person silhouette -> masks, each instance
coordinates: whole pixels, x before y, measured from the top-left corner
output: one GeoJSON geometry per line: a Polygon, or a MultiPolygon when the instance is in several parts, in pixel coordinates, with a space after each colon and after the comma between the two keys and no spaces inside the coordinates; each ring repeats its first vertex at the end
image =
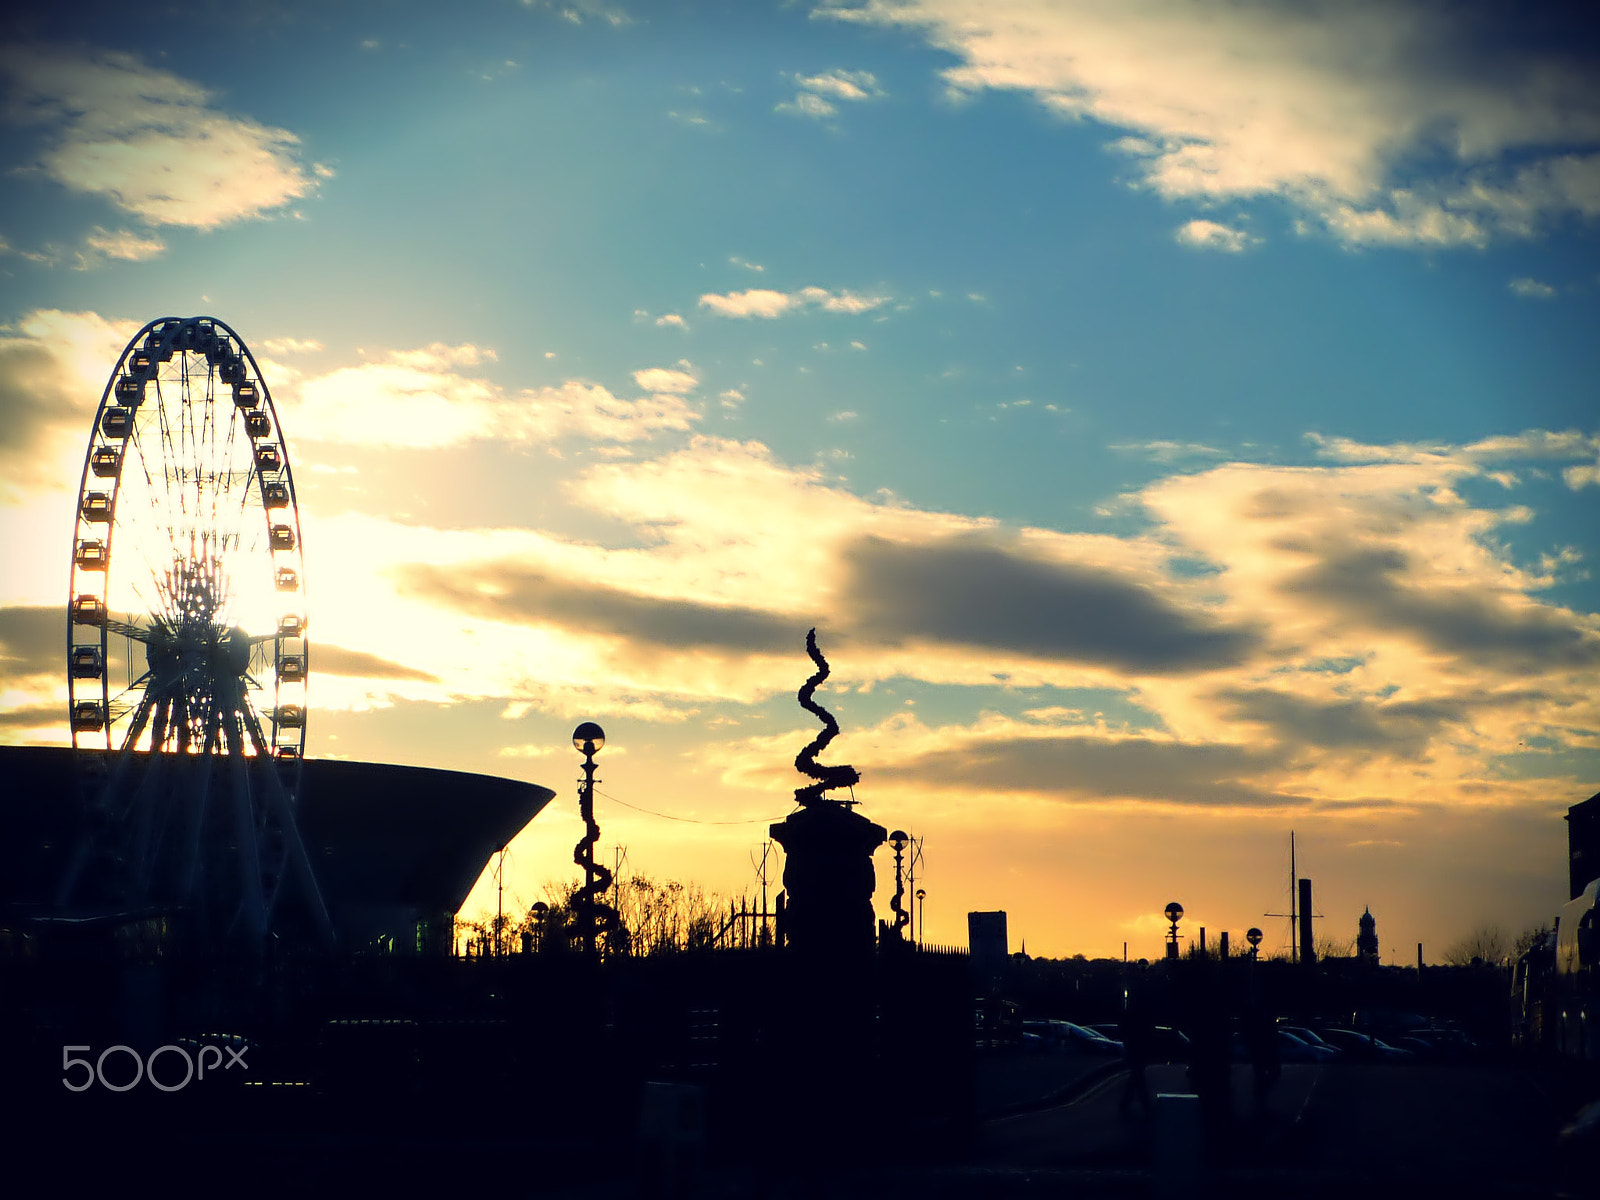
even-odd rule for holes
{"type": "Polygon", "coordinates": [[[1151,1103],[1145,1072],[1150,1059],[1154,1037],[1153,1023],[1143,997],[1136,993],[1129,993],[1119,1025],[1119,1033],[1128,1070],[1128,1076],[1119,1108],[1125,1114],[1136,1101],[1142,1112],[1148,1115],[1151,1103]]]}

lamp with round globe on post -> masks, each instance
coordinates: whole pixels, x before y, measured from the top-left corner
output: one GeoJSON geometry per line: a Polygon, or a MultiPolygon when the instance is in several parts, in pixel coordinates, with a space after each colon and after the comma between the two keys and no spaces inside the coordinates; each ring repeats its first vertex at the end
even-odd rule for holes
{"type": "Polygon", "coordinates": [[[1179,957],[1178,946],[1178,923],[1184,913],[1182,905],[1174,902],[1168,904],[1164,910],[1166,918],[1170,921],[1170,928],[1167,936],[1166,957],[1174,960],[1179,957]]]}
{"type": "Polygon", "coordinates": [[[894,920],[889,933],[890,940],[897,944],[905,940],[904,930],[910,919],[910,915],[904,906],[904,853],[910,840],[904,831],[896,829],[889,836],[889,843],[895,854],[895,891],[891,904],[894,920]]]}
{"type": "Polygon", "coordinates": [[[916,943],[919,947],[925,937],[925,907],[926,889],[918,888],[915,894],[915,899],[917,903],[916,938],[916,943]]]}
{"type": "Polygon", "coordinates": [[[1253,927],[1246,931],[1246,939],[1250,946],[1249,955],[1252,962],[1257,961],[1259,954],[1259,947],[1264,935],[1259,928],[1253,927]]]}
{"type": "Polygon", "coordinates": [[[533,920],[534,950],[541,953],[545,948],[545,935],[550,906],[541,900],[533,904],[530,910],[533,920]]]}
{"type": "Polygon", "coordinates": [[[604,883],[597,885],[597,877],[606,870],[594,861],[594,848],[599,836],[599,828],[593,815],[593,795],[595,780],[595,756],[605,743],[604,731],[596,722],[587,721],[580,724],[573,733],[573,744],[584,756],[584,776],[580,791],[580,814],[585,826],[585,835],[576,846],[575,861],[584,871],[584,887],[574,899],[581,947],[591,959],[597,954],[595,896],[606,887],[604,883]]]}

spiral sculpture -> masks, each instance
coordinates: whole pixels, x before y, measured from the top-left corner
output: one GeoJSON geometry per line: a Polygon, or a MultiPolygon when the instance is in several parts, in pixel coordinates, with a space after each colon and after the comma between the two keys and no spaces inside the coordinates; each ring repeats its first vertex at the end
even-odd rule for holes
{"type": "Polygon", "coordinates": [[[575,847],[573,860],[584,872],[584,883],[572,896],[570,907],[578,922],[583,949],[591,958],[598,953],[597,937],[605,935],[608,952],[616,952],[614,938],[621,925],[617,910],[600,899],[612,885],[613,873],[594,859],[594,848],[599,838],[600,829],[594,815],[595,753],[604,743],[604,732],[596,723],[584,722],[574,733],[573,744],[584,752],[584,776],[580,790],[580,814],[586,831],[575,847]]]}
{"type": "Polygon", "coordinates": [[[860,780],[860,774],[850,765],[826,766],[817,764],[816,757],[840,731],[838,723],[829,711],[816,703],[813,698],[816,689],[830,674],[828,663],[817,647],[815,628],[808,632],[806,646],[808,654],[818,669],[799,690],[798,699],[801,706],[820,719],[824,729],[795,759],[795,769],[818,782],[795,790],[795,802],[805,805],[823,800],[826,792],[835,788],[850,787],[860,780]]]}
{"type": "Polygon", "coordinates": [[[620,927],[620,917],[616,909],[601,899],[610,889],[613,881],[613,871],[593,859],[593,849],[600,836],[600,828],[593,815],[592,805],[586,805],[583,812],[586,832],[575,848],[574,862],[585,870],[587,883],[574,893],[571,902],[572,910],[579,914],[587,927],[584,933],[607,937],[609,946],[610,939],[620,927]]]}

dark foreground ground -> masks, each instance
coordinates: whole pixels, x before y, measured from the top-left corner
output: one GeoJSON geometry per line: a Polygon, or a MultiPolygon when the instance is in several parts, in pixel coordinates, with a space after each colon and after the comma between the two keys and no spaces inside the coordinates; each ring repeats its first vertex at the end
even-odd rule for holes
{"type": "MultiPolygon", "coordinates": [[[[1288,1065],[1258,1111],[1247,1066],[1233,1067],[1231,1119],[1199,1161],[1183,1152],[1183,1124],[1167,1125],[1176,1101],[1122,1107],[1128,1075],[1116,1063],[1088,1060],[1053,1073],[993,1071],[981,1092],[987,1112],[964,1145],[947,1135],[904,1145],[866,1139],[867,1153],[845,1166],[772,1126],[733,1157],[697,1163],[688,1151],[678,1172],[642,1170],[636,1155],[635,1107],[624,1097],[592,1111],[580,1136],[541,1137],[541,1117],[564,1102],[550,1091],[514,1098],[511,1116],[471,1111],[413,1121],[403,1109],[368,1123],[310,1096],[286,1096],[225,1112],[176,1107],[142,1123],[124,1122],[115,1097],[102,1095],[96,1107],[9,1117],[3,1151],[14,1183],[43,1167],[61,1195],[161,1194],[451,1196],[465,1189],[502,1198],[549,1196],[570,1200],[619,1200],[634,1196],[723,1197],[1020,1200],[1025,1197],[1574,1197],[1600,1195],[1600,1159],[1575,1157],[1559,1134],[1594,1083],[1546,1065],[1288,1065]]],[[[872,1126],[883,1096],[831,1096],[828,1120],[872,1126]]],[[[1190,1091],[1184,1066],[1159,1064],[1147,1072],[1150,1095],[1190,1091]]]]}

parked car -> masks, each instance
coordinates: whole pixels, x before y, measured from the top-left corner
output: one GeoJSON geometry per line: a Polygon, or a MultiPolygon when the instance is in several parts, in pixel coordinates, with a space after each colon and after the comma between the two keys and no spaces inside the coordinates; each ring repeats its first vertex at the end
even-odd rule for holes
{"type": "Polygon", "coordinates": [[[1320,1035],[1324,1041],[1343,1051],[1350,1061],[1397,1063],[1415,1059],[1411,1051],[1398,1048],[1368,1034],[1346,1029],[1322,1029],[1320,1035]]]}
{"type": "Polygon", "coordinates": [[[1278,1057],[1281,1062],[1322,1063],[1334,1061],[1341,1056],[1341,1052],[1335,1048],[1324,1044],[1308,1042],[1280,1027],[1276,1032],[1278,1057]]]}
{"type": "Polygon", "coordinates": [[[1093,1029],[1063,1020],[1024,1020],[1022,1027],[1024,1038],[1038,1038],[1046,1048],[1060,1051],[1101,1055],[1109,1057],[1120,1056],[1123,1050],[1122,1043],[1093,1029]]]}
{"type": "MultiPolygon", "coordinates": [[[[1189,1051],[1189,1038],[1180,1030],[1169,1026],[1157,1025],[1151,1028],[1151,1061],[1186,1061],[1189,1051]]],[[[1115,1041],[1120,1040],[1120,1023],[1097,1023],[1087,1027],[1115,1041]]]]}
{"type": "Polygon", "coordinates": [[[1321,1037],[1313,1030],[1304,1026],[1288,1024],[1279,1024],[1279,1029],[1314,1047],[1322,1047],[1332,1052],[1333,1058],[1327,1061],[1336,1061],[1344,1056],[1344,1052],[1321,1037]]]}
{"type": "Polygon", "coordinates": [[[1412,1031],[1411,1035],[1426,1042],[1432,1047],[1434,1056],[1438,1061],[1455,1062],[1471,1060],[1481,1055],[1483,1049],[1461,1030],[1448,1028],[1420,1028],[1412,1031]]]}

